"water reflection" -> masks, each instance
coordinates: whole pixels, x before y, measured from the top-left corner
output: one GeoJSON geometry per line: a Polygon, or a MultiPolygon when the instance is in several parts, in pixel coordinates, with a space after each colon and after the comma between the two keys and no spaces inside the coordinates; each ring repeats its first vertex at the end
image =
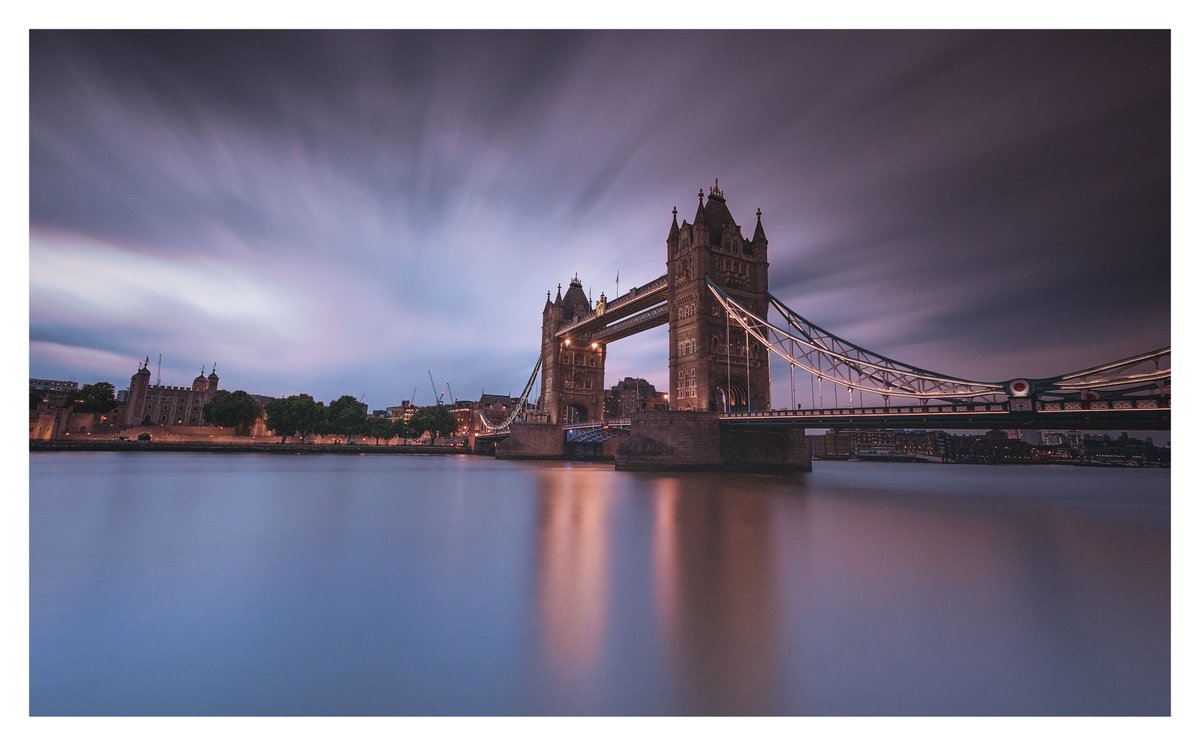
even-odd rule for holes
{"type": "Polygon", "coordinates": [[[603,475],[593,470],[559,469],[542,471],[537,474],[537,568],[538,606],[546,647],[559,675],[571,680],[578,680],[592,674],[603,647],[610,591],[610,496],[605,488],[603,475]]]}
{"type": "Polygon", "coordinates": [[[708,474],[703,477],[661,477],[654,482],[654,555],[655,601],[663,642],[670,651],[670,663],[677,692],[677,710],[682,714],[767,714],[775,709],[778,626],[777,579],[773,564],[773,537],[770,524],[771,499],[755,481],[708,474]]]}
{"type": "Polygon", "coordinates": [[[122,454],[51,454],[30,460],[30,701],[33,714],[255,715],[708,714],[1167,714],[1170,702],[1170,476],[1146,471],[828,463],[796,480],[716,475],[636,475],[601,466],[515,463],[466,458],[288,458],[188,455],[124,459],[122,454]]]}

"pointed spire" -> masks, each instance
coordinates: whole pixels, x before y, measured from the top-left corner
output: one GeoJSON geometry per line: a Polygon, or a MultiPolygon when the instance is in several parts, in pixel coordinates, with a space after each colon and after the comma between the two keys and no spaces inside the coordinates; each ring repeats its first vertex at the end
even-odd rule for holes
{"type": "Polygon", "coordinates": [[[697,225],[701,224],[704,220],[705,213],[704,210],[704,198],[703,189],[701,189],[699,193],[699,202],[696,214],[693,223],[697,225]]]}
{"type": "Polygon", "coordinates": [[[762,213],[761,208],[756,211],[757,222],[751,243],[765,243],[767,239],[763,228],[761,219],[762,213]]]}
{"type": "Polygon", "coordinates": [[[678,211],[677,207],[673,207],[672,213],[673,217],[672,224],[669,232],[668,241],[672,242],[677,240],[679,236],[679,228],[677,218],[678,211]]]}
{"type": "Polygon", "coordinates": [[[561,303],[562,299],[561,288],[561,283],[558,283],[557,288],[557,292],[555,300],[555,304],[561,303]]]}

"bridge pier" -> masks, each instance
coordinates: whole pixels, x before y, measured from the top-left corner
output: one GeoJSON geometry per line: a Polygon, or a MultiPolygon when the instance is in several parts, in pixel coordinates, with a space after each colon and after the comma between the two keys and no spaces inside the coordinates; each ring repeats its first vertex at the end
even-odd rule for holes
{"type": "Polygon", "coordinates": [[[620,470],[657,471],[720,471],[779,474],[812,471],[811,454],[803,428],[761,427],[723,424],[717,412],[670,411],[637,413],[631,417],[631,435],[615,452],[615,467],[620,470]]]}
{"type": "Polygon", "coordinates": [[[496,445],[495,456],[500,459],[561,459],[565,457],[564,434],[561,426],[554,424],[530,423],[519,423],[515,422],[511,424],[509,437],[496,445]]]}

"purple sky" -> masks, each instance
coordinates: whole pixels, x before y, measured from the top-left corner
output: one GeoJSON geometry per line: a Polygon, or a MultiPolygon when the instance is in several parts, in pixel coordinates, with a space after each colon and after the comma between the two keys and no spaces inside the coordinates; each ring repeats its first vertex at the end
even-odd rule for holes
{"type": "MultiPolygon", "coordinates": [[[[33,32],[30,38],[30,375],[108,382],[124,389],[141,358],[163,356],[162,383],[182,386],[216,360],[223,387],[277,396],[306,391],[325,402],[349,392],[379,409],[416,395],[418,405],[432,402],[427,369],[459,398],[519,391],[536,359],[544,294],[578,273],[586,288],[613,296],[618,269],[623,290],[662,274],[672,206],[690,219],[698,191],[719,178],[734,216],[750,234],[759,207],[770,243],[771,290],[809,319],[879,353],[943,373],[987,380],[1055,374],[1170,344],[1170,38],[1167,32],[813,32],[256,32],[33,32]]],[[[637,374],[666,387],[666,331],[664,327],[613,345],[607,381],[637,374]]],[[[789,403],[787,368],[775,372],[775,405],[789,403]]]]}

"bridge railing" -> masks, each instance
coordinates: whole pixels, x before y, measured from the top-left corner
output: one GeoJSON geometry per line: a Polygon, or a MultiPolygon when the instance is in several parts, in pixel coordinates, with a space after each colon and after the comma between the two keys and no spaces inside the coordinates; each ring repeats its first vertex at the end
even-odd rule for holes
{"type": "Polygon", "coordinates": [[[863,407],[843,407],[720,413],[722,419],[768,419],[843,416],[891,416],[913,414],[967,415],[989,413],[1026,412],[1057,412],[1147,410],[1170,410],[1170,397],[1138,397],[1132,398],[1065,401],[1041,401],[1026,399],[1015,399],[1008,402],[988,403],[863,407]]]}

